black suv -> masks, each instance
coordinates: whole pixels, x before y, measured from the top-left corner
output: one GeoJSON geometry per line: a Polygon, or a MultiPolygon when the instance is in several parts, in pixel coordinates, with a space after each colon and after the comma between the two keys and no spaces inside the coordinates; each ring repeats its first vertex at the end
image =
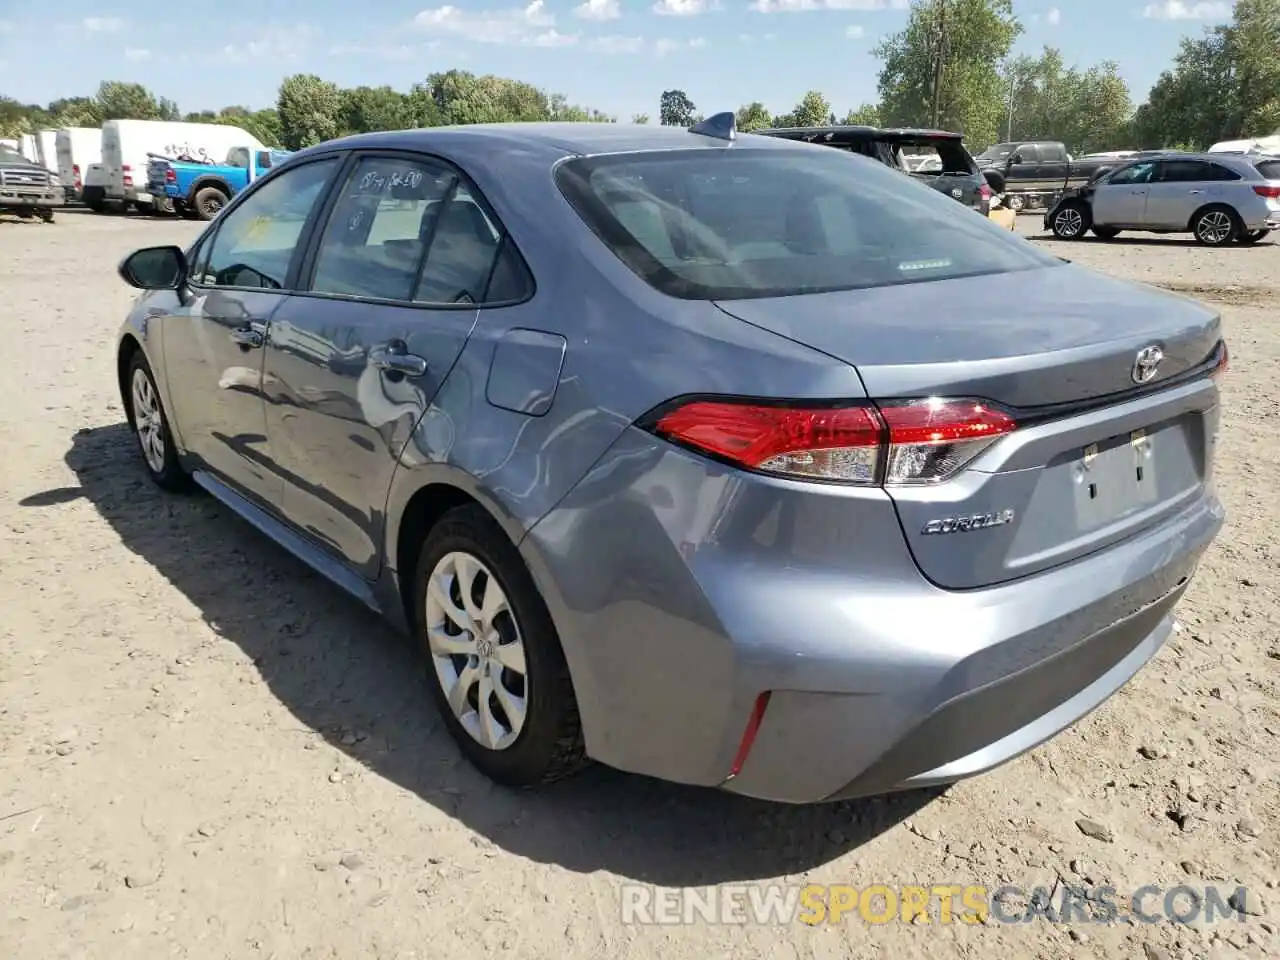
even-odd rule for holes
{"type": "Polygon", "coordinates": [[[38,217],[50,223],[54,218],[54,209],[65,204],[64,190],[59,180],[43,167],[28,160],[20,154],[7,147],[0,146],[0,214],[10,214],[24,218],[38,217]]]}
{"type": "Polygon", "coordinates": [[[964,145],[962,134],[935,130],[841,125],[824,127],[762,128],[752,133],[822,144],[868,156],[925,182],[985,216],[989,214],[992,190],[977,164],[964,145]],[[913,149],[936,152],[934,163],[912,170],[904,159],[913,149]]]}

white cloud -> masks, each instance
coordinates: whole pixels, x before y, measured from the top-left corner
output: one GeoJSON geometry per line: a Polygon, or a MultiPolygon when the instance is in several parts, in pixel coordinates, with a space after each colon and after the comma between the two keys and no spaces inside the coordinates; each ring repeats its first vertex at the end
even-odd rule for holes
{"type": "Polygon", "coordinates": [[[579,34],[564,35],[552,28],[533,36],[528,42],[534,46],[541,47],[562,47],[576,44],[580,38],[579,34]]]}
{"type": "Polygon", "coordinates": [[[652,7],[654,13],[665,16],[695,16],[715,7],[707,0],[657,0],[652,7]]]}
{"type": "Polygon", "coordinates": [[[860,25],[854,25],[846,26],[845,33],[846,38],[857,39],[863,37],[865,33],[864,28],[860,25]]]}
{"type": "Polygon", "coordinates": [[[83,19],[81,25],[87,31],[93,33],[116,33],[121,31],[125,25],[124,20],[117,17],[88,17],[83,19]]]}
{"type": "Polygon", "coordinates": [[[252,38],[242,43],[226,44],[221,51],[222,58],[237,63],[259,60],[275,59],[283,61],[294,61],[306,52],[320,32],[317,28],[305,24],[287,25],[267,24],[253,28],[252,38]]]}
{"type": "Polygon", "coordinates": [[[532,0],[527,6],[485,11],[464,11],[451,5],[421,11],[414,19],[414,25],[426,32],[454,35],[477,43],[500,44],[535,44],[541,36],[545,45],[556,18],[546,10],[544,0],[532,0]]]}
{"type": "Polygon", "coordinates": [[[909,5],[909,0],[754,0],[749,6],[751,10],[762,13],[783,13],[806,12],[823,10],[871,12],[892,9],[906,9],[909,5]]]}
{"type": "Polygon", "coordinates": [[[134,62],[142,62],[151,59],[152,54],[150,50],[142,48],[129,48],[124,51],[124,59],[134,62]]]}
{"type": "Polygon", "coordinates": [[[1186,2],[1186,0],[1163,0],[1163,2],[1148,4],[1142,11],[1143,18],[1175,21],[1198,20],[1224,20],[1230,17],[1232,4],[1223,0],[1199,0],[1199,2],[1186,2]]]}
{"type": "Polygon", "coordinates": [[[574,9],[574,16],[583,19],[597,21],[605,21],[617,19],[621,16],[621,13],[618,0],[586,0],[574,9]]]}
{"type": "Polygon", "coordinates": [[[1053,7],[1047,12],[1046,17],[1048,23],[1053,26],[1057,26],[1061,21],[1061,12],[1059,8],[1053,7]]]}
{"type": "Polygon", "coordinates": [[[706,46],[706,38],[698,37],[685,41],[664,38],[652,41],[640,36],[613,35],[594,37],[587,41],[587,48],[594,52],[609,54],[636,54],[647,53],[660,58],[682,50],[698,49],[706,46]]]}

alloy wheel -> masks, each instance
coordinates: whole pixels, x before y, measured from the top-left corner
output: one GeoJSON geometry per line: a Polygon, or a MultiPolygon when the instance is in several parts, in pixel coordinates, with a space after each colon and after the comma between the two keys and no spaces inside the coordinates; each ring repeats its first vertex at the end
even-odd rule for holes
{"type": "Polygon", "coordinates": [[[480,745],[496,752],[514,744],[524,727],[528,708],[528,688],[524,641],[511,606],[501,584],[486,565],[470,553],[455,551],[442,556],[429,575],[425,604],[425,627],[433,668],[451,710],[464,730],[480,745]]]}
{"type": "Polygon", "coordinates": [[[1058,212],[1055,218],[1055,225],[1060,235],[1069,238],[1073,238],[1079,235],[1083,230],[1083,218],[1079,210],[1073,207],[1068,207],[1058,212]]]}
{"type": "Polygon", "coordinates": [[[158,474],[165,470],[166,451],[161,406],[154,384],[141,368],[134,370],[132,381],[132,403],[135,428],[144,459],[152,471],[158,474]]]}
{"type": "Polygon", "coordinates": [[[1224,243],[1230,238],[1232,231],[1232,220],[1226,212],[1219,210],[1211,210],[1201,216],[1196,227],[1197,236],[1206,244],[1217,245],[1224,243]]]}

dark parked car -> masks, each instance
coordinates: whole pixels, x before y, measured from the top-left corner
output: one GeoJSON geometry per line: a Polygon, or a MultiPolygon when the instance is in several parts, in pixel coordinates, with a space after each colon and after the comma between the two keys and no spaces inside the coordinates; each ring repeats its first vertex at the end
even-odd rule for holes
{"type": "Polygon", "coordinates": [[[881,163],[781,137],[741,136],[719,117],[696,128],[564,123],[482,125],[361,135],[302,150],[236,196],[190,247],[147,247],[122,261],[121,277],[143,291],[120,332],[114,365],[147,473],[166,490],[195,484],[417,640],[445,724],[473,764],[501,783],[528,786],[573,772],[588,756],[625,770],[787,802],[827,800],[958,780],[996,767],[1070,726],[1121,688],[1172,635],[1175,607],[1224,519],[1211,479],[1226,347],[1217,311],[1188,299],[1099,275],[1050,254],[881,163]]]}
{"type": "Polygon", "coordinates": [[[58,177],[39,165],[28,160],[19,153],[5,146],[0,146],[0,214],[9,214],[24,218],[39,218],[47,222],[53,221],[56,209],[65,205],[65,192],[58,177]]]}
{"type": "Polygon", "coordinates": [[[1241,155],[1221,154],[1159,154],[1122,164],[1082,187],[1065,194],[1047,211],[1043,225],[1061,239],[1078,240],[1090,231],[1101,239],[1114,239],[1123,229],[1162,233],[1191,233],[1201,245],[1256,244],[1280,226],[1280,175],[1274,164],[1241,155]]]}
{"type": "Polygon", "coordinates": [[[963,143],[962,134],[952,132],[914,129],[892,129],[867,126],[843,125],[838,126],[795,128],[766,128],[752,131],[757,134],[819,144],[867,156],[917,178],[985,216],[989,213],[992,189],[963,143]],[[904,153],[911,150],[930,150],[936,152],[938,163],[913,170],[904,162],[904,153]]]}
{"type": "Polygon", "coordinates": [[[1005,204],[1015,210],[1049,203],[1063,191],[1085,183],[1103,166],[1115,161],[1087,158],[1073,161],[1062,141],[1021,141],[996,144],[979,154],[975,159],[980,168],[995,179],[994,188],[1005,196],[1005,204]]]}

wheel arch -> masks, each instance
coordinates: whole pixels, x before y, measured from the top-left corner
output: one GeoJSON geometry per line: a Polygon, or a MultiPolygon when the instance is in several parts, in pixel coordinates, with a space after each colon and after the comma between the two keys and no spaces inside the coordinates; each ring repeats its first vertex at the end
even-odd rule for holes
{"type": "Polygon", "coordinates": [[[1196,221],[1205,213],[1214,209],[1220,209],[1228,213],[1235,225],[1237,231],[1243,226],[1243,222],[1237,210],[1228,203],[1220,201],[1214,201],[1203,204],[1194,211],[1187,222],[1187,231],[1194,233],[1196,221]]]}
{"type": "Polygon", "coordinates": [[[188,202],[193,202],[199,191],[207,187],[214,187],[220,191],[230,200],[233,194],[231,187],[223,177],[214,175],[204,175],[196,179],[188,189],[186,198],[188,202]]]}
{"type": "Polygon", "coordinates": [[[135,355],[141,352],[145,358],[145,352],[139,340],[131,333],[127,333],[120,339],[117,351],[117,383],[124,412],[130,428],[135,426],[134,415],[128,381],[131,366],[135,355]]]}

